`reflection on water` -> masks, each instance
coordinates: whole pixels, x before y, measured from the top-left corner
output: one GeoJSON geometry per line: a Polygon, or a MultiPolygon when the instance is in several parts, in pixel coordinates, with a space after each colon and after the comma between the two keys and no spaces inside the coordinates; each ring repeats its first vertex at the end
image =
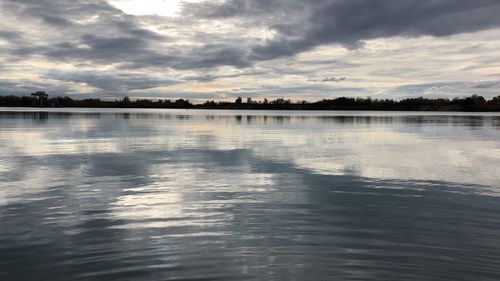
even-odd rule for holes
{"type": "Polygon", "coordinates": [[[70,112],[0,111],[0,280],[389,280],[500,280],[500,179],[497,174],[500,163],[500,116],[493,114],[423,114],[367,112],[302,112],[142,110],[75,110],[70,112]]]}

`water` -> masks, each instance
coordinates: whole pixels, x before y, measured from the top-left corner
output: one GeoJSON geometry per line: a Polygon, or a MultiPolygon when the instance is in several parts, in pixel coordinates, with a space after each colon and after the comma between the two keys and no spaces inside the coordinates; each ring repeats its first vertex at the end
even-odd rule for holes
{"type": "Polygon", "coordinates": [[[58,109],[43,113],[31,109],[0,109],[0,280],[352,280],[500,280],[500,114],[368,112],[311,112],[58,109]]]}

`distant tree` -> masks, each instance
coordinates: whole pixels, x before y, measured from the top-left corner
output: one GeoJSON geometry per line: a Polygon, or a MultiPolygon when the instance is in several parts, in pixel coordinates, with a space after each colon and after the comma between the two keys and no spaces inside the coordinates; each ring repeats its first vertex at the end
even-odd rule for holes
{"type": "Polygon", "coordinates": [[[486,103],[486,99],[485,101],[484,97],[476,95],[473,95],[472,97],[475,103],[478,104],[482,104],[486,103]]]}
{"type": "Polygon", "coordinates": [[[125,96],[122,100],[121,102],[122,106],[126,107],[130,107],[131,105],[131,101],[129,97],[127,96],[125,96]]]}
{"type": "MultiPolygon", "coordinates": [[[[105,101],[98,99],[92,99],[74,100],[68,97],[55,97],[50,99],[48,105],[56,107],[106,107],[115,108],[119,107],[142,108],[199,108],[222,109],[275,109],[280,110],[284,109],[291,110],[416,110],[425,111],[429,110],[450,111],[500,111],[500,96],[494,97],[487,102],[483,96],[474,95],[467,97],[450,99],[442,98],[411,98],[400,100],[342,97],[332,99],[325,99],[314,102],[298,101],[293,103],[288,99],[280,98],[270,101],[266,98],[261,102],[256,102],[247,97],[248,104],[242,105],[242,98],[238,97],[235,102],[216,102],[212,100],[208,100],[203,104],[193,104],[188,100],[179,99],[175,101],[166,99],[162,100],[137,99],[131,100],[127,97],[113,101],[105,101]]],[[[33,97],[29,96],[21,96],[0,96],[0,106],[33,106],[33,97]]]]}
{"type": "Polygon", "coordinates": [[[499,96],[493,98],[487,103],[492,104],[500,104],[500,94],[499,96]]]}
{"type": "Polygon", "coordinates": [[[191,108],[192,106],[192,105],[187,98],[186,100],[183,99],[179,99],[174,102],[174,107],[177,108],[191,108]]]}
{"type": "Polygon", "coordinates": [[[285,104],[285,99],[283,97],[279,97],[281,98],[278,98],[270,103],[275,104],[281,105],[279,104],[285,104]]]}
{"type": "Polygon", "coordinates": [[[216,106],[217,105],[215,101],[213,100],[209,101],[208,99],[203,105],[207,107],[212,108],[216,106]]]}

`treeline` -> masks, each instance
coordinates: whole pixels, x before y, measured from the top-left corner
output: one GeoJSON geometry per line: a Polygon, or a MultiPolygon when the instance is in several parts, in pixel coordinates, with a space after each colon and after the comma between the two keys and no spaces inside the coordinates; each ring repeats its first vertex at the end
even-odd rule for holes
{"type": "MultiPolygon", "coordinates": [[[[391,110],[414,111],[500,111],[500,96],[487,100],[481,96],[474,95],[470,97],[449,99],[439,98],[434,99],[424,98],[417,98],[405,99],[398,101],[389,99],[356,98],[346,97],[342,97],[334,99],[326,99],[315,102],[302,101],[296,102],[282,98],[271,100],[266,99],[257,101],[248,98],[245,100],[238,98],[233,102],[225,102],[207,101],[202,104],[193,104],[189,100],[179,99],[174,101],[166,99],[154,100],[142,99],[132,100],[127,97],[120,100],[110,101],[105,101],[98,99],[91,99],[75,100],[68,97],[57,97],[48,99],[47,104],[48,107],[75,107],[130,108],[173,108],[196,109],[245,109],[268,110],[391,110]]],[[[25,96],[21,97],[15,96],[0,96],[0,106],[5,107],[29,107],[33,106],[33,97],[25,96]]]]}
{"type": "MultiPolygon", "coordinates": [[[[153,100],[143,99],[131,100],[130,98],[126,97],[120,100],[110,101],[104,101],[100,99],[89,99],[77,100],[66,97],[56,97],[48,99],[46,106],[49,107],[71,107],[104,108],[191,108],[194,106],[187,100],[180,99],[173,101],[167,99],[153,100]]],[[[26,96],[19,97],[10,95],[11,96],[0,96],[0,106],[5,107],[32,107],[33,105],[34,97],[26,96]]]]}

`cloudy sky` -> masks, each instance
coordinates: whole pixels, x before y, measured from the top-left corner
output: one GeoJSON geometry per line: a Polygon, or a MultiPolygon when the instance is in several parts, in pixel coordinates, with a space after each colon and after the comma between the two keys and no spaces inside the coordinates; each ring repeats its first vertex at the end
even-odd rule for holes
{"type": "Polygon", "coordinates": [[[35,90],[46,90],[52,95],[66,95],[76,98],[114,98],[128,96],[135,98],[186,98],[197,101],[210,100],[231,100],[239,96],[257,99],[281,97],[312,100],[345,96],[370,96],[375,98],[450,97],[478,94],[490,98],[500,94],[500,0],[208,0],[0,0],[0,95],[10,94],[23,95],[35,90]]]}

